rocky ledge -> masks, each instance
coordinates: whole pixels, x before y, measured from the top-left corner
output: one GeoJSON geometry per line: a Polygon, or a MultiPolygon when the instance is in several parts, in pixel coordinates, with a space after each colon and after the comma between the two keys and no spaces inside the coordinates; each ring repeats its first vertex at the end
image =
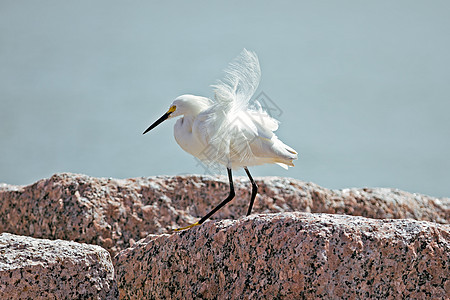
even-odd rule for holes
{"type": "Polygon", "coordinates": [[[0,299],[117,299],[118,294],[116,282],[114,278],[114,269],[109,252],[98,246],[59,240],[53,241],[2,233],[0,237],[0,299]]]}
{"type": "Polygon", "coordinates": [[[151,235],[115,256],[116,273],[121,299],[231,299],[343,299],[387,298],[392,299],[444,299],[450,295],[450,241],[449,226],[422,221],[404,220],[380,220],[340,215],[297,213],[281,213],[268,215],[255,215],[233,221],[208,222],[201,226],[176,234],[151,235]]]}
{"type": "MultiPolygon", "coordinates": [[[[131,246],[134,242],[152,234],[170,233],[173,228],[185,226],[196,221],[208,212],[227,196],[229,189],[226,177],[217,178],[208,176],[162,176],[145,178],[121,179],[96,178],[78,174],[62,173],[28,186],[16,186],[0,185],[0,231],[41,238],[70,240],[99,245],[110,251],[112,255],[131,246]]],[[[343,214],[381,219],[389,218],[400,219],[408,218],[446,224],[450,223],[450,198],[436,198],[418,194],[413,194],[394,189],[375,188],[330,190],[314,184],[288,178],[265,177],[256,179],[260,191],[255,201],[253,213],[270,213],[299,211],[317,213],[343,214]]],[[[251,189],[248,179],[238,176],[235,180],[236,198],[212,217],[215,219],[237,219],[245,215],[249,201],[251,189]]]]}
{"type": "Polygon", "coordinates": [[[450,200],[383,188],[331,190],[309,183],[287,178],[269,177],[255,179],[259,187],[252,217],[244,217],[250,197],[250,184],[246,178],[235,178],[236,198],[214,216],[213,220],[187,231],[172,233],[172,229],[195,222],[227,196],[229,187],[225,177],[217,178],[206,176],[164,176],[118,180],[63,173],[27,186],[0,185],[0,233],[7,232],[22,236],[0,235],[0,298],[119,298],[130,299],[178,297],[221,298],[233,297],[242,298],[366,298],[370,297],[405,298],[447,298],[450,294],[449,277],[450,271],[449,242],[450,200]],[[116,275],[114,279],[109,254],[98,247],[79,243],[99,245],[117,257],[113,261],[116,275]],[[74,242],[42,240],[37,238],[69,240],[74,242]],[[120,286],[117,296],[116,281],[120,286]]]}

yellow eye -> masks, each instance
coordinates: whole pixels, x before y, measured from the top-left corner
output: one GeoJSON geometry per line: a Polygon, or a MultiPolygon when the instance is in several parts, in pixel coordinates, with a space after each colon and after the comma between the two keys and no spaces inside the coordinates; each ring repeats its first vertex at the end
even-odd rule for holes
{"type": "Polygon", "coordinates": [[[175,111],[176,110],[176,106],[174,105],[169,108],[168,113],[171,113],[175,111]]]}

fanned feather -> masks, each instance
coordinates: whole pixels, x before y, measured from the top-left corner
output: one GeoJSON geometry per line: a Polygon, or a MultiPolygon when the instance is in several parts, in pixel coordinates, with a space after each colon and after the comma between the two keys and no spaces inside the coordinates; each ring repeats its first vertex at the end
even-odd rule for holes
{"type": "Polygon", "coordinates": [[[223,80],[218,80],[217,84],[213,85],[216,100],[218,105],[225,110],[230,109],[237,109],[242,110],[247,108],[248,103],[255,92],[259,84],[261,76],[261,72],[258,58],[256,53],[244,49],[229,65],[224,71],[225,72],[225,76],[223,80]]]}
{"type": "Polygon", "coordinates": [[[224,79],[220,80],[213,86],[215,94],[214,104],[202,114],[202,132],[207,132],[205,143],[209,147],[204,151],[202,159],[207,162],[219,162],[229,167],[235,162],[250,161],[254,156],[251,149],[251,144],[255,139],[260,138],[271,139],[273,135],[273,131],[278,128],[278,121],[270,117],[261,107],[256,101],[254,105],[249,105],[249,102],[254,94],[260,82],[261,72],[257,55],[254,52],[244,49],[228,66],[225,70],[225,75],[224,79]]]}

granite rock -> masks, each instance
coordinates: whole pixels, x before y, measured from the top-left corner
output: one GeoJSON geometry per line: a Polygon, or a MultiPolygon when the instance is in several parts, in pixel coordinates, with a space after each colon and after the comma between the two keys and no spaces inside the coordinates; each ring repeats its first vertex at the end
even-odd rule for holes
{"type": "Polygon", "coordinates": [[[450,292],[450,226],[423,221],[407,220],[379,220],[355,216],[301,213],[297,212],[266,215],[254,215],[233,221],[227,220],[206,223],[193,229],[172,234],[151,235],[118,254],[115,258],[116,275],[121,299],[163,299],[167,298],[188,299],[227,299],[231,298],[248,299],[365,299],[370,298],[383,299],[448,299],[450,292]]]}
{"type": "MultiPolygon", "coordinates": [[[[113,255],[130,246],[136,241],[150,234],[168,233],[172,229],[192,223],[198,220],[227,196],[229,189],[227,177],[195,176],[161,176],[145,178],[119,179],[96,178],[77,174],[61,173],[27,186],[0,185],[0,232],[5,232],[42,238],[71,240],[99,245],[109,250],[113,255]]],[[[270,177],[255,178],[260,189],[253,208],[253,213],[270,213],[296,211],[329,213],[353,215],[374,218],[409,218],[447,224],[450,219],[450,198],[435,198],[418,194],[412,194],[394,189],[376,188],[330,190],[314,184],[288,178],[270,177]]],[[[235,180],[236,196],[234,200],[214,215],[212,219],[239,218],[245,216],[250,196],[250,184],[247,178],[237,176],[235,180]]]]}
{"type": "Polygon", "coordinates": [[[0,299],[117,299],[118,295],[117,286],[114,277],[114,270],[110,255],[106,250],[98,246],[58,240],[53,241],[2,233],[0,237],[0,299]]]}

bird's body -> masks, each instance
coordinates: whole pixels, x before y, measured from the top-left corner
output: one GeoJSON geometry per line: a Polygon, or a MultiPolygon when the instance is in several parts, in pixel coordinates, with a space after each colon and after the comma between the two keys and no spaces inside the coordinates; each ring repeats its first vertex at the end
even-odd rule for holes
{"type": "Polygon", "coordinates": [[[185,151],[205,162],[223,164],[227,169],[230,182],[230,195],[217,207],[198,222],[186,228],[201,224],[235,196],[232,180],[231,170],[241,167],[245,169],[252,183],[252,197],[248,213],[250,214],[257,188],[247,168],[249,166],[259,165],[267,163],[275,163],[287,169],[297,157],[297,152],[279,140],[274,133],[278,128],[278,121],[269,116],[256,101],[252,106],[249,103],[258,86],[260,78],[260,71],[259,62],[256,54],[244,49],[225,71],[226,75],[224,79],[213,86],[215,90],[215,98],[211,99],[199,96],[189,95],[183,95],[176,98],[166,113],[146,130],[144,134],[152,129],[165,120],[176,117],[180,117],[174,125],[174,135],[177,142],[185,151]]]}
{"type": "Polygon", "coordinates": [[[281,142],[273,132],[278,128],[278,123],[267,115],[264,111],[249,109],[242,110],[235,112],[214,110],[214,102],[207,98],[191,95],[182,95],[175,100],[172,105],[179,107],[186,106],[183,116],[176,121],[174,128],[174,135],[177,142],[183,150],[204,161],[213,161],[235,169],[241,167],[259,165],[267,163],[277,163],[284,167],[293,166],[292,161],[297,158],[297,153],[290,147],[281,142]],[[221,126],[215,122],[215,127],[210,127],[212,119],[216,120],[220,118],[226,119],[227,131],[221,135],[228,136],[217,141],[215,128],[221,126]],[[217,148],[224,145],[229,148],[228,152],[217,148]]]}

